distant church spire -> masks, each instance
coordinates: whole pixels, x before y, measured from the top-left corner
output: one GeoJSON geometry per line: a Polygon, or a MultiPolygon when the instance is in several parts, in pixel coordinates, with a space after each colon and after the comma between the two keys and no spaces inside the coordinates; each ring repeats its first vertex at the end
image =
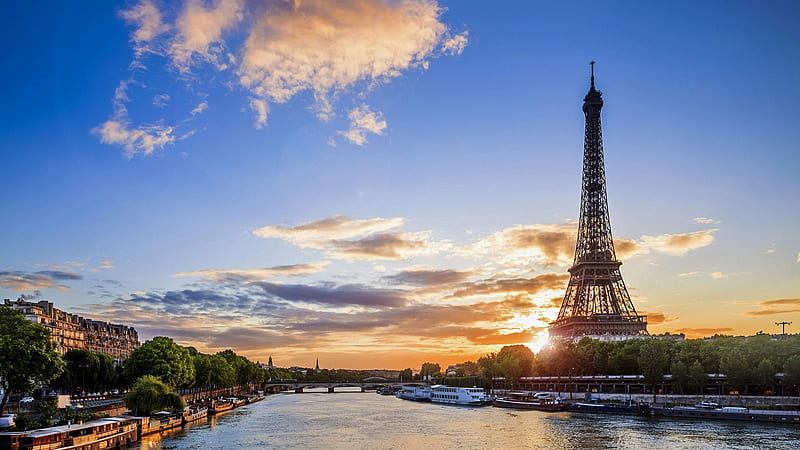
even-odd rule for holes
{"type": "Polygon", "coordinates": [[[269,356],[268,363],[268,368],[272,369],[274,367],[273,365],[273,361],[271,356],[269,356]]]}
{"type": "Polygon", "coordinates": [[[319,362],[319,358],[317,358],[316,361],[315,371],[318,372],[320,371],[319,362]]]}

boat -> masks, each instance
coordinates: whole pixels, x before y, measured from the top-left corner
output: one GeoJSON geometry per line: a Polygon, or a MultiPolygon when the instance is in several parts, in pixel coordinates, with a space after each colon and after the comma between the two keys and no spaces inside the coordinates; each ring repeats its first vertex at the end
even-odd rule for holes
{"type": "Polygon", "coordinates": [[[610,403],[588,402],[578,402],[576,403],[567,403],[567,410],[575,412],[585,412],[600,413],[621,414],[644,415],[650,415],[650,405],[646,403],[626,402],[628,403],[610,403]]]}
{"type": "Polygon", "coordinates": [[[86,422],[82,424],[72,425],[64,425],[23,432],[0,433],[0,448],[13,450],[20,449],[31,450],[78,449],[83,450],[114,447],[122,448],[138,440],[139,436],[138,425],[133,417],[111,417],[86,422]]]}
{"type": "Polygon", "coordinates": [[[172,413],[168,411],[160,411],[148,417],[135,417],[134,420],[136,420],[139,426],[141,436],[157,433],[179,427],[183,424],[183,413],[172,413]]]}
{"type": "Polygon", "coordinates": [[[208,409],[210,415],[216,414],[233,409],[234,407],[234,403],[227,400],[213,400],[208,409]]]}
{"type": "Polygon", "coordinates": [[[440,385],[430,387],[431,391],[430,396],[431,402],[437,403],[468,406],[486,406],[493,403],[492,397],[485,392],[483,388],[471,387],[455,387],[440,385]]]}
{"type": "Polygon", "coordinates": [[[402,399],[406,400],[421,401],[431,401],[431,388],[426,386],[405,386],[396,393],[396,397],[402,399]]]}
{"type": "Polygon", "coordinates": [[[376,393],[380,395],[396,395],[400,388],[397,388],[393,386],[384,385],[386,386],[380,386],[376,389],[376,393]]]}
{"type": "Polygon", "coordinates": [[[674,417],[696,419],[712,419],[746,421],[757,422],[774,422],[800,424],[800,411],[764,410],[730,406],[724,407],[711,408],[705,407],[653,405],[651,409],[654,416],[674,417]]]}
{"type": "Polygon", "coordinates": [[[204,406],[190,406],[185,409],[183,413],[183,422],[184,424],[200,420],[205,420],[208,416],[208,407],[204,406]]]}
{"type": "Polygon", "coordinates": [[[518,409],[526,409],[550,412],[566,411],[567,405],[562,402],[560,398],[552,399],[545,399],[537,397],[534,393],[528,392],[509,392],[506,396],[495,399],[493,406],[498,407],[518,409]]]}

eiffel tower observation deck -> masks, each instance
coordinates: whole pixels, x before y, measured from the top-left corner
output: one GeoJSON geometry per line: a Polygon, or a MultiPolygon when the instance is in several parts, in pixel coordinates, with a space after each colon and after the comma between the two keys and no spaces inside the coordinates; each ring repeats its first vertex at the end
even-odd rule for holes
{"type": "Polygon", "coordinates": [[[611,231],[606,189],[600,113],[603,104],[602,93],[595,88],[594,69],[592,61],[591,86],[584,99],[585,131],[580,218],[573,266],[569,269],[570,280],[557,319],[550,324],[549,331],[550,338],[562,338],[577,341],[584,336],[607,341],[648,336],[646,316],[637,314],[620,272],[621,262],[617,260],[611,231]]]}

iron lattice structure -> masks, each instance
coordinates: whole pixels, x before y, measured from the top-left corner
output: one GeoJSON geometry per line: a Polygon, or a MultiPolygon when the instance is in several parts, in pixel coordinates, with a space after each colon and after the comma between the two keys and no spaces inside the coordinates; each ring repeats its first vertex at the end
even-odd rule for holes
{"type": "Polygon", "coordinates": [[[621,262],[617,260],[613,243],[607,199],[600,114],[603,104],[602,93],[595,89],[592,61],[591,87],[584,99],[585,131],[580,218],[573,266],[569,270],[571,277],[557,319],[550,324],[549,336],[577,340],[584,336],[607,340],[618,340],[648,335],[646,317],[637,314],[620,272],[621,262]]]}

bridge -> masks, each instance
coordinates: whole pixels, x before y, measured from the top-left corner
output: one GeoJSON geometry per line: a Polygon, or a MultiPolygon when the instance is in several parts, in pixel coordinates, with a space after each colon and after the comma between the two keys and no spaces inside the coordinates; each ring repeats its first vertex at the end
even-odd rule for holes
{"type": "Polygon", "coordinates": [[[387,381],[338,381],[316,382],[289,380],[271,380],[264,383],[264,385],[277,388],[284,387],[288,390],[293,390],[297,393],[303,393],[305,389],[315,389],[326,388],[328,393],[334,393],[336,388],[355,387],[360,388],[360,392],[365,392],[369,390],[375,390],[377,387],[391,383],[387,381]]]}

